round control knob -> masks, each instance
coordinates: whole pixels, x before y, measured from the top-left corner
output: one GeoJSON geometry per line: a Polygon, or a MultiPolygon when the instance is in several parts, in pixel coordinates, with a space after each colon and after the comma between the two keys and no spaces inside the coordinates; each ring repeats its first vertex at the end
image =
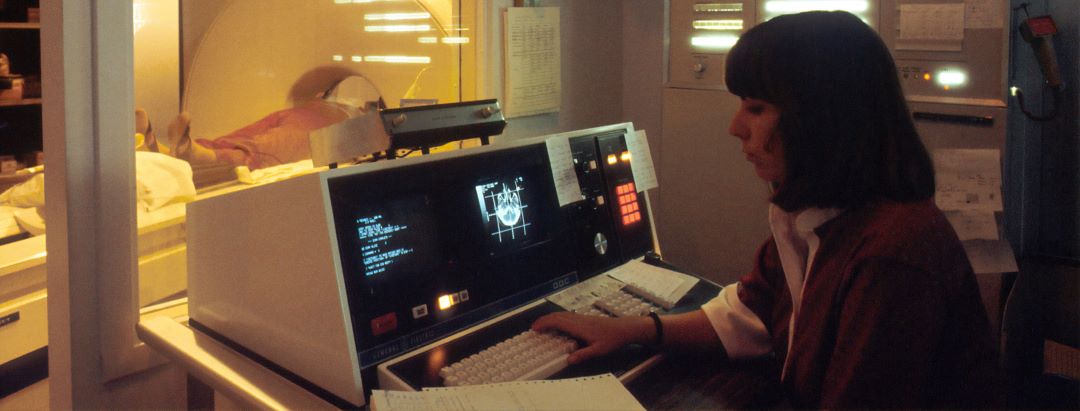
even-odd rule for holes
{"type": "Polygon", "coordinates": [[[600,255],[605,255],[608,249],[608,241],[606,237],[603,233],[598,232],[594,237],[593,245],[596,252],[600,255]]]}
{"type": "Polygon", "coordinates": [[[488,118],[490,117],[496,113],[499,112],[499,108],[492,106],[487,106],[483,108],[479,112],[482,118],[488,118]]]}
{"type": "Polygon", "coordinates": [[[407,116],[404,114],[399,114],[399,115],[392,119],[392,123],[395,127],[399,126],[404,123],[407,119],[407,116]]]}
{"type": "Polygon", "coordinates": [[[695,73],[699,74],[703,73],[706,69],[707,68],[706,64],[699,62],[695,63],[691,66],[691,70],[695,73]]]}

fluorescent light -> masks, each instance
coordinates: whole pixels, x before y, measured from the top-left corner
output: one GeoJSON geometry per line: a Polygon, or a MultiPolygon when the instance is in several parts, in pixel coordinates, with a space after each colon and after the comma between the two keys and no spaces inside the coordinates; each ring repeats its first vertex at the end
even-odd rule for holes
{"type": "Polygon", "coordinates": [[[422,32],[431,31],[431,26],[426,24],[421,25],[377,25],[365,26],[364,29],[367,32],[422,32]]]}
{"type": "Polygon", "coordinates": [[[859,13],[866,12],[869,7],[868,0],[787,0],[785,1],[773,0],[765,3],[765,11],[772,13],[796,13],[817,10],[841,10],[853,13],[859,13]]]}
{"type": "Polygon", "coordinates": [[[742,30],[744,23],[742,19],[726,19],[722,20],[694,20],[692,24],[694,29],[701,30],[742,30]]]}
{"type": "Polygon", "coordinates": [[[431,14],[426,12],[418,12],[414,13],[391,13],[369,14],[364,14],[364,19],[368,21],[389,21],[412,20],[422,20],[431,18],[431,14]]]}
{"type": "Polygon", "coordinates": [[[694,12],[704,12],[708,13],[725,12],[743,12],[743,7],[742,3],[703,3],[694,5],[694,12]]]}
{"type": "Polygon", "coordinates": [[[937,83],[943,86],[957,86],[966,84],[967,80],[967,76],[965,72],[959,71],[941,71],[936,74],[937,83]]]}
{"type": "Polygon", "coordinates": [[[366,56],[365,59],[368,62],[378,62],[404,64],[428,64],[431,62],[431,58],[427,56],[366,56]]]}
{"type": "Polygon", "coordinates": [[[466,44],[470,42],[470,37],[445,37],[440,40],[444,44],[466,44]]]}
{"type": "Polygon", "coordinates": [[[418,43],[425,44],[436,44],[439,40],[435,37],[419,37],[418,39],[418,43]]]}
{"type": "Polygon", "coordinates": [[[340,62],[344,60],[344,57],[341,55],[333,55],[332,58],[333,61],[340,62]]]}
{"type": "Polygon", "coordinates": [[[133,3],[133,32],[135,33],[139,32],[141,28],[145,25],[147,21],[145,15],[144,5],[140,3],[133,3]]]}
{"type": "Polygon", "coordinates": [[[352,57],[351,55],[351,61],[354,62],[362,62],[363,60],[361,56],[357,55],[353,55],[352,57]]]}
{"type": "Polygon", "coordinates": [[[722,50],[729,49],[737,42],[739,37],[735,35],[708,35],[706,36],[693,36],[691,39],[691,45],[695,47],[707,49],[722,50]]]}

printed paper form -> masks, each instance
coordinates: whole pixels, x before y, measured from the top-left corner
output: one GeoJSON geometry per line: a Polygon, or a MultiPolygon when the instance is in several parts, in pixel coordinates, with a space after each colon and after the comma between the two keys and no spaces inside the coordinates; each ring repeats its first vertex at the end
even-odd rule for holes
{"type": "Polygon", "coordinates": [[[906,40],[944,40],[959,41],[964,39],[964,17],[965,5],[958,3],[951,3],[947,4],[903,4],[899,6],[900,10],[899,38],[906,40]]]}
{"type": "Polygon", "coordinates": [[[975,240],[962,242],[973,269],[976,274],[1014,272],[1018,270],[1011,245],[1006,240],[992,241],[975,240]]]}
{"type": "Polygon", "coordinates": [[[937,192],[934,199],[941,210],[967,210],[1002,211],[1000,153],[998,149],[943,149],[932,152],[937,179],[937,192]]]}
{"type": "Polygon", "coordinates": [[[970,240],[998,240],[999,236],[997,223],[993,212],[982,210],[954,210],[944,212],[944,213],[961,241],[970,240]]]}
{"type": "Polygon", "coordinates": [[[608,271],[607,275],[623,282],[635,284],[640,287],[649,290],[655,295],[675,304],[700,280],[691,276],[635,260],[608,271]]]}
{"type": "Polygon", "coordinates": [[[420,392],[372,390],[371,401],[373,411],[437,410],[452,411],[504,411],[559,410],[602,411],[645,410],[642,406],[611,373],[597,376],[558,380],[521,381],[471,386],[427,388],[420,392]]]}
{"type": "Polygon", "coordinates": [[[953,4],[905,4],[899,6],[898,33],[895,47],[900,50],[953,51],[962,51],[963,45],[965,20],[964,19],[964,4],[957,3],[953,4]]]}
{"type": "Polygon", "coordinates": [[[650,189],[658,187],[656,174],[645,130],[638,130],[626,136],[627,147],[631,154],[631,166],[636,188],[640,193],[650,189]]]}
{"type": "Polygon", "coordinates": [[[969,29],[998,29],[1002,28],[1004,23],[1003,14],[1004,6],[1000,0],[965,0],[965,27],[969,29]]]}
{"type": "Polygon", "coordinates": [[[553,137],[546,140],[545,142],[557,195],[560,207],[584,199],[574,166],[572,151],[568,137],[553,137]]]}
{"type": "Polygon", "coordinates": [[[505,35],[504,44],[506,111],[506,118],[525,116],[559,111],[561,100],[561,61],[559,7],[510,7],[505,14],[505,35]]]}

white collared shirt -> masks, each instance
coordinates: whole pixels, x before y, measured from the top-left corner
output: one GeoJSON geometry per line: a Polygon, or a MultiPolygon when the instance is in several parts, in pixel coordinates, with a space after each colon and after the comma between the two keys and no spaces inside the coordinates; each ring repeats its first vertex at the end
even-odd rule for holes
{"type": "MultiPolygon", "coordinates": [[[[789,326],[788,343],[789,353],[794,329],[794,324],[800,309],[804,284],[821,241],[813,230],[842,213],[840,209],[820,209],[812,208],[793,213],[786,212],[774,205],[770,205],[769,214],[770,226],[777,248],[788,287],[791,292],[793,310],[789,326]]],[[[737,283],[722,289],[717,297],[701,307],[724,346],[729,358],[745,358],[763,355],[772,350],[770,337],[763,321],[737,297],[738,288],[737,283]]]]}

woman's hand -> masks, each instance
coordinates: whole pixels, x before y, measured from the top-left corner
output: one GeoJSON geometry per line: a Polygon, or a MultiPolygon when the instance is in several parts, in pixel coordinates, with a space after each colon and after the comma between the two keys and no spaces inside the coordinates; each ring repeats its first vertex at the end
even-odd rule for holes
{"type": "Polygon", "coordinates": [[[634,317],[614,318],[590,316],[565,312],[558,312],[543,316],[535,321],[530,328],[536,331],[558,331],[569,335],[583,341],[585,346],[569,355],[568,364],[575,364],[591,358],[608,354],[628,344],[635,343],[648,343],[654,338],[655,329],[651,319],[647,317],[634,317]]]}

